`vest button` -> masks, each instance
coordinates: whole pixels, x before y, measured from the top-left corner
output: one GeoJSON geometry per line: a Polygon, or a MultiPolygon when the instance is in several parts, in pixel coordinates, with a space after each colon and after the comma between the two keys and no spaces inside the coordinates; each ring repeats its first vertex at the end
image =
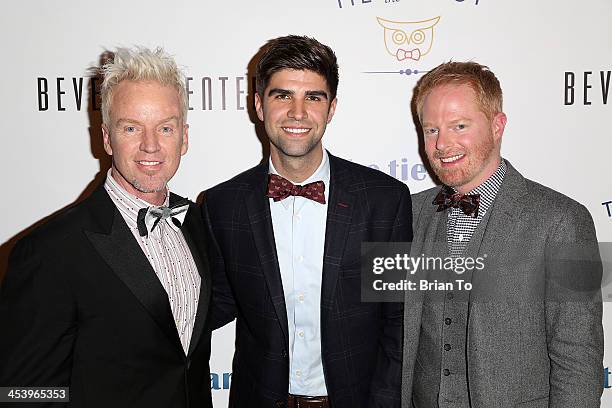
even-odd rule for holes
{"type": "Polygon", "coordinates": [[[444,322],[445,322],[446,325],[450,325],[452,323],[452,319],[450,318],[445,318],[444,322]]]}
{"type": "Polygon", "coordinates": [[[448,369],[444,369],[443,371],[443,375],[445,376],[449,376],[450,374],[450,370],[448,369]]]}
{"type": "Polygon", "coordinates": [[[445,344],[444,346],[444,350],[447,351],[451,350],[451,345],[449,344],[445,344]]]}

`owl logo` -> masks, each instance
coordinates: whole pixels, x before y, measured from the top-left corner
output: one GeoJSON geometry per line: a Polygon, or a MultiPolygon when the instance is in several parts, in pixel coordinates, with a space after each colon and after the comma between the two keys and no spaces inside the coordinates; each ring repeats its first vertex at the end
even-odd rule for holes
{"type": "Polygon", "coordinates": [[[437,16],[428,20],[412,22],[401,22],[388,20],[377,17],[378,22],[384,29],[384,38],[387,51],[399,61],[409,59],[417,61],[429,52],[433,43],[433,28],[439,22],[440,16],[437,16]]]}

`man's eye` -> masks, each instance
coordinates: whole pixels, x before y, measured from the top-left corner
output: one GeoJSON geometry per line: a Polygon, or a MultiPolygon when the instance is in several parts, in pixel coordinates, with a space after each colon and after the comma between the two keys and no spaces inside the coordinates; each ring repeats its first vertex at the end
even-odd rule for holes
{"type": "Polygon", "coordinates": [[[466,125],[464,124],[459,124],[455,127],[459,130],[462,130],[466,128],[466,125]]]}
{"type": "Polygon", "coordinates": [[[286,100],[290,98],[290,96],[286,94],[277,94],[275,97],[275,99],[284,100],[286,100]]]}
{"type": "Polygon", "coordinates": [[[319,96],[311,95],[306,98],[306,99],[310,101],[321,101],[321,98],[319,96]]]}
{"type": "Polygon", "coordinates": [[[425,128],[424,130],[424,134],[427,135],[433,135],[437,133],[438,131],[438,129],[434,128],[425,128]]]}
{"type": "Polygon", "coordinates": [[[136,127],[134,126],[127,126],[124,128],[125,132],[130,133],[136,132],[136,127]]]}
{"type": "Polygon", "coordinates": [[[173,132],[173,128],[170,126],[163,126],[161,129],[162,133],[171,133],[173,132]]]}

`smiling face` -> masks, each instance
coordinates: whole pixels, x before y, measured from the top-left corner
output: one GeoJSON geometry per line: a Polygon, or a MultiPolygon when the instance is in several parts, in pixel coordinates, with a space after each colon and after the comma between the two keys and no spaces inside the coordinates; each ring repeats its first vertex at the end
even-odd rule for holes
{"type": "Polygon", "coordinates": [[[321,141],[327,125],[331,120],[334,114],[336,105],[336,99],[330,100],[330,91],[324,77],[315,72],[307,70],[298,70],[284,69],[272,74],[262,96],[255,94],[255,105],[258,117],[264,124],[270,143],[270,154],[274,165],[282,167],[282,163],[299,161],[302,167],[317,167],[322,158],[322,148],[321,141]]]}
{"type": "Polygon", "coordinates": [[[425,97],[422,110],[421,121],[423,129],[425,150],[429,161],[440,181],[464,194],[474,189],[485,181],[496,171],[501,159],[500,152],[501,139],[507,119],[504,113],[498,112],[490,119],[484,114],[477,103],[475,91],[468,85],[447,84],[436,87],[425,97]]]}
{"type": "Polygon", "coordinates": [[[174,87],[162,85],[154,81],[126,81],[119,82],[113,91],[110,118],[111,123],[102,125],[104,147],[107,153],[112,156],[112,176],[126,191],[152,204],[161,205],[165,197],[167,183],[177,171],[181,156],[186,153],[188,145],[188,125],[183,123],[179,93],[174,87]]]}

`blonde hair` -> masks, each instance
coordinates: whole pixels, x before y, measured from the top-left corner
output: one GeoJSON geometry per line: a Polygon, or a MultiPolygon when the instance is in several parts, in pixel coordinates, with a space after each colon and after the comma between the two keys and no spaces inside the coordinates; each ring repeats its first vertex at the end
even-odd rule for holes
{"type": "Polygon", "coordinates": [[[132,49],[128,48],[119,48],[112,54],[112,58],[100,68],[103,79],[101,94],[101,106],[103,123],[110,125],[110,112],[112,104],[113,88],[124,80],[137,81],[155,81],[166,86],[172,86],[177,89],[181,103],[182,120],[186,121],[188,106],[184,75],[172,57],[159,47],[154,50],[138,46],[132,49]]]}
{"type": "Polygon", "coordinates": [[[476,94],[477,102],[481,110],[490,121],[496,113],[502,112],[503,97],[500,83],[494,74],[490,71],[488,67],[474,62],[448,62],[440,65],[427,73],[419,80],[415,89],[415,101],[416,109],[419,119],[422,120],[422,112],[424,101],[428,94],[436,87],[450,84],[470,86],[476,94]]]}

